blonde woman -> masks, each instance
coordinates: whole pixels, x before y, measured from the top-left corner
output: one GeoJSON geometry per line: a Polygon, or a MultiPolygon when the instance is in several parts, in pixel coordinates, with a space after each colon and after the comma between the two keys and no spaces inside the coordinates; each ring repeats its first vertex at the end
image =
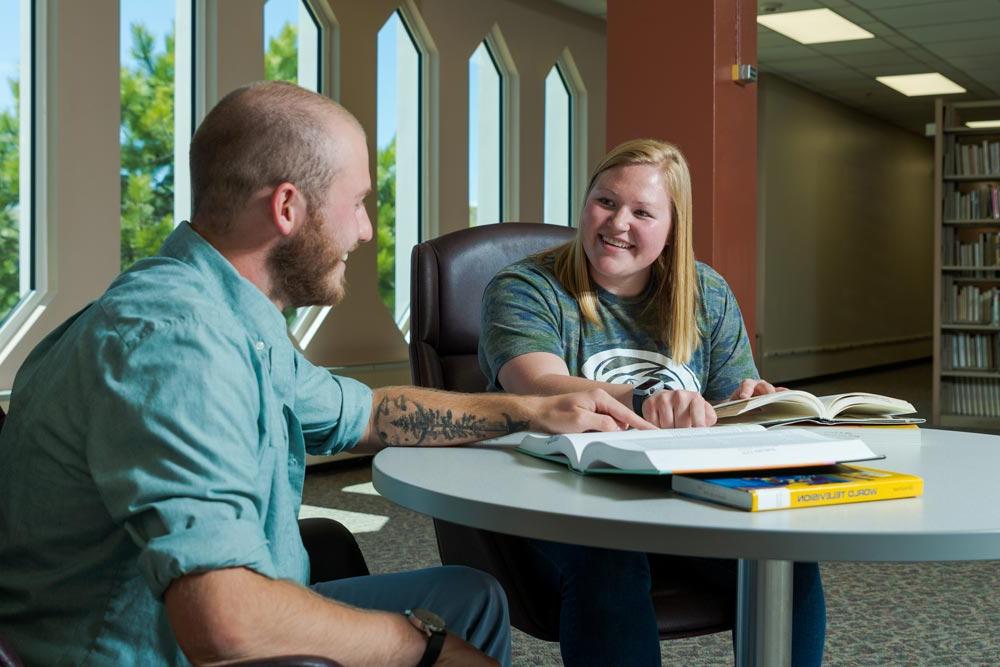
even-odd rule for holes
{"type": "MultiPolygon", "coordinates": [[[[710,403],[732,397],[773,392],[776,388],[759,378],[740,311],[731,289],[717,272],[693,258],[690,175],[684,157],[675,146],[658,140],[638,139],[617,146],[600,162],[590,181],[575,240],[507,267],[492,280],[484,296],[479,358],[492,390],[528,394],[551,394],[600,386],[647,420],[663,428],[713,425],[717,418],[710,403]]],[[[536,562],[527,564],[561,593],[560,648],[566,665],[659,665],[658,627],[651,602],[648,557],[644,554],[531,540],[536,562]]],[[[825,633],[825,605],[817,564],[805,563],[794,567],[793,663],[797,665],[820,665],[825,633]]],[[[691,560],[722,587],[735,586],[735,565],[729,561],[691,560]]]]}

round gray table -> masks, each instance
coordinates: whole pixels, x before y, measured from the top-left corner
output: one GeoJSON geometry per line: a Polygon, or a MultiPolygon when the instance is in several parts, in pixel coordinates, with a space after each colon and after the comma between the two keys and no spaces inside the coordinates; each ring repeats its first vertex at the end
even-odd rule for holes
{"type": "Polygon", "coordinates": [[[671,495],[667,476],[581,476],[564,467],[514,452],[511,446],[484,445],[455,448],[391,448],[378,453],[373,462],[374,487],[384,496],[405,507],[447,521],[509,534],[578,544],[679,555],[739,559],[739,582],[736,639],[738,665],[786,665],[790,663],[791,607],[791,569],[793,561],[923,561],[1000,559],[1000,513],[994,509],[1000,454],[1000,436],[933,430],[867,428],[838,430],[859,431],[872,450],[887,457],[869,465],[922,476],[926,487],[922,498],[751,513],[671,495]]]}

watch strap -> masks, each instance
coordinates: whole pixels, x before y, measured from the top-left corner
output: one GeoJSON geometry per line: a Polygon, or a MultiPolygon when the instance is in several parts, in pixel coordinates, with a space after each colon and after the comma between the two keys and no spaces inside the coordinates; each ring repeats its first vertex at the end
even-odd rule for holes
{"type": "Polygon", "coordinates": [[[417,667],[431,667],[437,660],[441,653],[446,636],[446,631],[432,631],[428,636],[426,647],[417,667]]]}
{"type": "Polygon", "coordinates": [[[648,397],[648,395],[642,395],[634,393],[632,395],[632,406],[633,410],[639,417],[643,417],[642,409],[645,401],[648,397]]]}

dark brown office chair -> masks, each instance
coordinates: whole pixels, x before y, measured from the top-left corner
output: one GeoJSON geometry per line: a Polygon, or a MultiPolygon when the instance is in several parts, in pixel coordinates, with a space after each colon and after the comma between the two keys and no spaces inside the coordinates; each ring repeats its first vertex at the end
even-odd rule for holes
{"type": "MultiPolygon", "coordinates": [[[[320,518],[299,520],[300,534],[309,556],[311,569],[311,583],[315,583],[370,574],[369,570],[356,540],[347,528],[335,520],[320,518]]],[[[233,663],[234,667],[340,667],[339,663],[325,658],[303,655],[299,656],[278,656],[233,663]]],[[[0,635],[0,667],[24,667],[22,662],[10,644],[0,635]]],[[[5,420],[5,412],[0,407],[0,432],[5,420]]]]}
{"type": "MultiPolygon", "coordinates": [[[[412,254],[410,362],[414,385],[455,391],[482,392],[488,382],[480,371],[477,357],[482,295],[490,279],[503,267],[530,254],[567,242],[575,234],[571,228],[533,223],[506,223],[467,228],[416,245],[412,254]]],[[[507,591],[512,625],[540,639],[557,642],[559,623],[559,592],[548,588],[523,567],[524,541],[520,538],[435,520],[434,525],[442,563],[467,565],[492,574],[507,591]]],[[[685,559],[668,556],[650,556],[655,604],[661,639],[673,639],[725,631],[732,629],[735,603],[733,594],[721,593],[706,585],[685,559]]]]}

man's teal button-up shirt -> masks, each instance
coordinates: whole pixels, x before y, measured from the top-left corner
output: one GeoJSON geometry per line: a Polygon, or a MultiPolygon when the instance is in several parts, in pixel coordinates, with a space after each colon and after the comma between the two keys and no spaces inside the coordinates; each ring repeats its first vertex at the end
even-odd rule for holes
{"type": "Polygon", "coordinates": [[[50,334],[29,356],[15,378],[8,420],[0,437],[0,633],[13,643],[28,664],[156,665],[186,663],[169,626],[161,596],[172,580],[191,572],[244,566],[266,576],[308,583],[308,561],[297,528],[306,453],[328,454],[353,446],[363,434],[371,409],[371,390],[354,380],[336,377],[306,361],[288,340],[284,318],[275,306],[185,222],[175,230],[156,257],[143,261],[114,281],[105,294],[50,334]]]}

